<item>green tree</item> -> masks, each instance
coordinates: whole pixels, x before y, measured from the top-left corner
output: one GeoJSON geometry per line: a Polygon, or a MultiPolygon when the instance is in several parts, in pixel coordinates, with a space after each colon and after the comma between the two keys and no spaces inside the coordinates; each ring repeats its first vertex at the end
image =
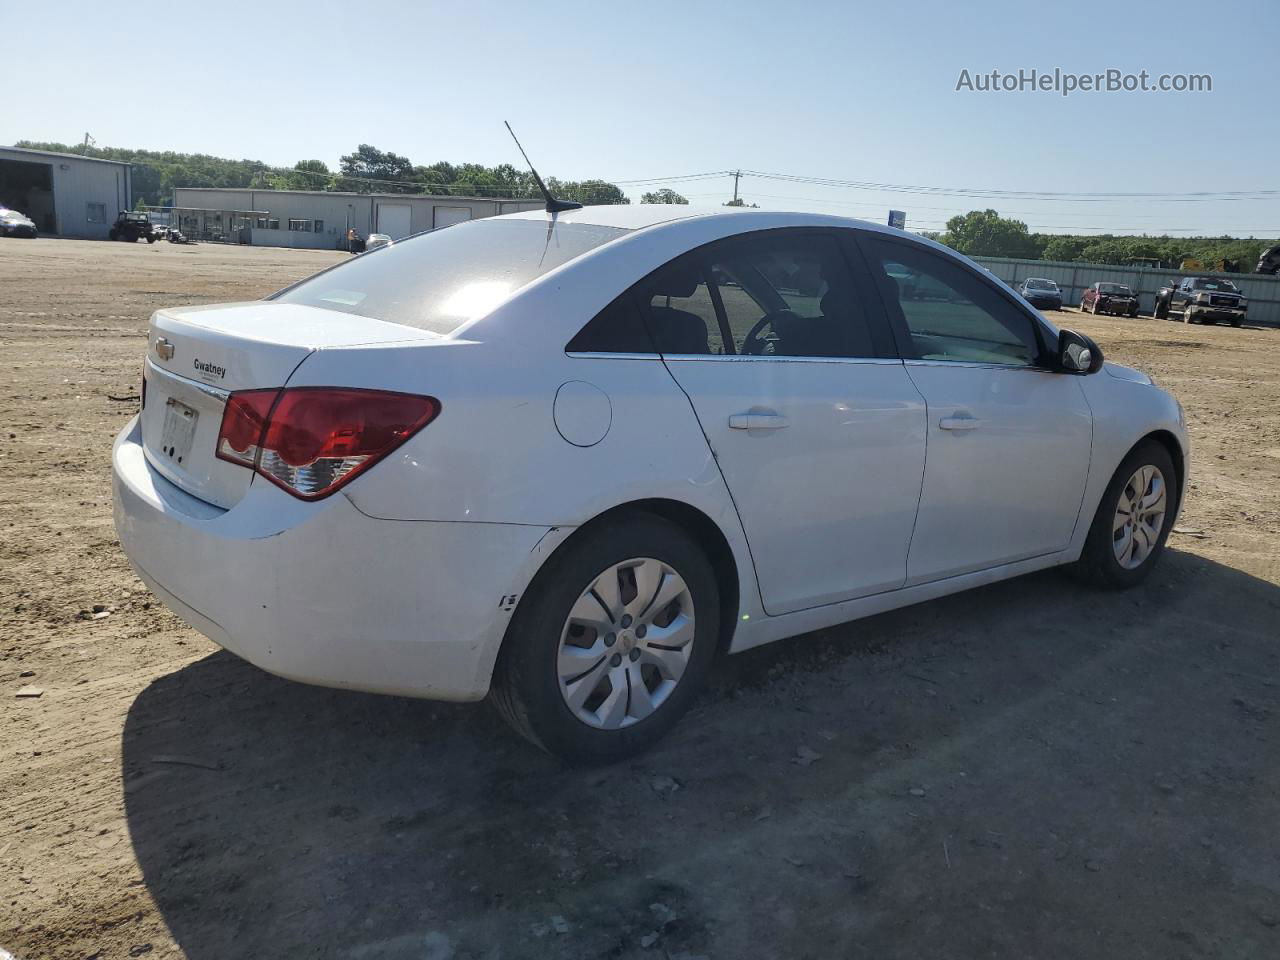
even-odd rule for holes
{"type": "Polygon", "coordinates": [[[749,204],[743,199],[739,197],[733,200],[725,202],[722,206],[733,207],[743,207],[758,208],[758,204],[753,203],[749,204]]]}
{"type": "Polygon", "coordinates": [[[1035,258],[1039,252],[1028,231],[1027,225],[1021,221],[1003,218],[993,208],[956,216],[947,221],[947,229],[941,242],[969,256],[988,256],[1022,258],[1035,258]]]}
{"type": "Polygon", "coordinates": [[[685,197],[681,195],[669,188],[663,188],[653,192],[644,193],[641,198],[641,204],[674,204],[687,205],[688,201],[685,197]]]}
{"type": "MultiPolygon", "coordinates": [[[[413,166],[409,159],[389,151],[383,151],[369,144],[360,144],[354,152],[341,157],[339,167],[344,178],[349,178],[354,187],[349,188],[361,192],[407,192],[412,188],[399,186],[395,181],[409,181],[413,173],[413,166]]],[[[350,189],[344,185],[343,189],[350,189]]]]}
{"type": "Polygon", "coordinates": [[[560,181],[555,178],[547,178],[547,185],[552,194],[559,199],[575,201],[587,205],[629,204],[630,200],[623,193],[621,189],[614,184],[599,180],[573,181],[560,181]]]}

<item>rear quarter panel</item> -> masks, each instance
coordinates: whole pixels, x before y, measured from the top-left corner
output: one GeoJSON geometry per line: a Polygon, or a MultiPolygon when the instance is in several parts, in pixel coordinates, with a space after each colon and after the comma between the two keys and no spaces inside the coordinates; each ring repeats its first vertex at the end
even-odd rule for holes
{"type": "Polygon", "coordinates": [[[705,513],[723,531],[737,562],[743,604],[758,602],[753,569],[735,508],[689,403],[658,357],[569,357],[558,342],[533,355],[495,343],[448,341],[428,346],[319,350],[309,357],[290,380],[290,386],[345,384],[431,395],[441,400],[441,414],[416,436],[345,489],[346,496],[363,514],[380,519],[523,524],[558,528],[557,538],[617,505],[660,497],[684,503],[705,513]],[[577,446],[562,437],[553,412],[558,389],[567,382],[590,383],[608,397],[608,432],[592,446],[577,446]]]}

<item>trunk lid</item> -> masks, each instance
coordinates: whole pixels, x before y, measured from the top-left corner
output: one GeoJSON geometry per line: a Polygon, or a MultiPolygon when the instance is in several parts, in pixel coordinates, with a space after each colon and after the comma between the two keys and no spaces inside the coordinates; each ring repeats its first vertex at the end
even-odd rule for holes
{"type": "Polygon", "coordinates": [[[237,390],[284,387],[301,362],[314,351],[339,347],[437,341],[441,338],[423,330],[305,305],[265,302],[163,309],[152,316],[144,372],[146,397],[141,420],[145,454],[155,469],[187,493],[226,509],[242,499],[253,478],[251,469],[216,458],[216,444],[227,396],[237,390]]]}

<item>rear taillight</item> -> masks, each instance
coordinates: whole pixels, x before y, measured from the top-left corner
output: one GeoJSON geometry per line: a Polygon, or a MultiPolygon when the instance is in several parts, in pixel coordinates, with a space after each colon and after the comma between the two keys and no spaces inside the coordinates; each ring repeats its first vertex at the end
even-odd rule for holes
{"type": "Polygon", "coordinates": [[[232,393],[225,408],[216,451],[219,458],[248,467],[300,499],[313,500],[327,496],[398,447],[438,415],[441,406],[436,398],[365,389],[320,387],[303,387],[278,390],[254,390],[232,393]]]}
{"type": "Polygon", "coordinates": [[[230,396],[224,409],[223,418],[217,441],[216,453],[219,458],[251,468],[256,466],[260,443],[267,425],[268,417],[281,391],[277,389],[238,391],[230,396]]]}

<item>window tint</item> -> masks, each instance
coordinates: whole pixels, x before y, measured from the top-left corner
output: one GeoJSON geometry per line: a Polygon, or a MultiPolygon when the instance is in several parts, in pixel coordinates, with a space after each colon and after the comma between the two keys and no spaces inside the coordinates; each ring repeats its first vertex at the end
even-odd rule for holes
{"type": "Polygon", "coordinates": [[[566,346],[566,352],[621,353],[656,353],[655,348],[629,296],[624,295],[613,302],[588,323],[566,346]]]}
{"type": "Polygon", "coordinates": [[[883,284],[888,311],[901,317],[916,356],[921,359],[1033,366],[1040,352],[1031,318],[1004,299],[992,285],[950,259],[924,248],[870,238],[868,245],[874,270],[883,284]]]}
{"type": "Polygon", "coordinates": [[[634,301],[644,315],[643,320],[658,351],[669,354],[726,354],[725,344],[705,270],[695,255],[689,255],[672,262],[641,282],[636,289],[634,301]]]}
{"type": "Polygon", "coordinates": [[[735,352],[751,355],[776,355],[802,357],[876,357],[864,305],[858,300],[838,245],[829,236],[785,234],[770,232],[709,247],[706,255],[723,308],[735,352]]]}

